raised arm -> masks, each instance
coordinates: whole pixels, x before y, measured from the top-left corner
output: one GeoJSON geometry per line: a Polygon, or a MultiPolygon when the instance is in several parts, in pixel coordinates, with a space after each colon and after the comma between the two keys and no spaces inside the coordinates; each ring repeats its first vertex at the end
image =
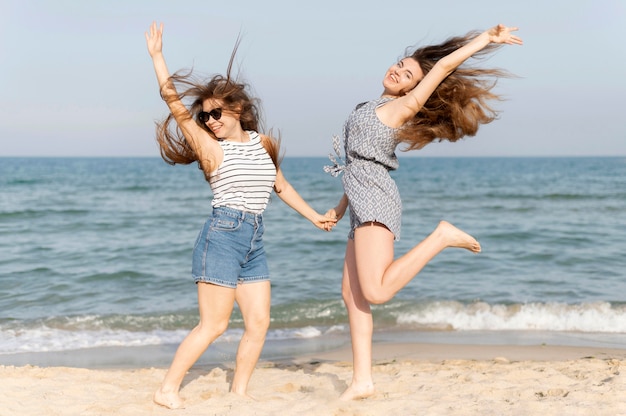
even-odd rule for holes
{"type": "Polygon", "coordinates": [[[481,50],[491,43],[502,44],[523,44],[522,39],[510,33],[518,30],[518,27],[508,27],[500,24],[475,37],[468,43],[438,61],[417,85],[407,94],[379,108],[376,113],[384,123],[392,127],[400,127],[407,121],[416,115],[442,81],[464,62],[473,55],[481,50]]]}
{"type": "Polygon", "coordinates": [[[324,216],[316,212],[298,193],[285,178],[281,170],[278,168],[275,185],[275,190],[280,199],[301,215],[313,223],[316,227],[329,232],[336,224],[337,220],[328,216],[324,216]]]}
{"type": "Polygon", "coordinates": [[[215,155],[221,155],[221,151],[216,141],[211,139],[208,133],[198,126],[186,107],[180,100],[174,84],[170,79],[170,75],[162,50],[163,23],[158,26],[154,21],[145,35],[148,51],[152,59],[158,83],[162,96],[169,108],[185,138],[202,163],[209,161],[213,166],[217,166],[215,155]]]}

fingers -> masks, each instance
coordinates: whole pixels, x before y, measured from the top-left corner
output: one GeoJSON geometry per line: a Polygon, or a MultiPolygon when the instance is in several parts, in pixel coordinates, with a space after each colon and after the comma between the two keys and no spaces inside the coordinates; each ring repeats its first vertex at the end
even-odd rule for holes
{"type": "MultiPolygon", "coordinates": [[[[158,35],[162,35],[163,31],[164,24],[162,22],[157,28],[157,24],[154,20],[150,26],[149,31],[150,37],[154,38],[158,35]]],[[[146,37],[148,37],[148,32],[146,32],[146,37]]]]}
{"type": "Polygon", "coordinates": [[[512,32],[517,31],[520,29],[517,27],[509,27],[503,24],[499,24],[496,29],[500,32],[512,32]]]}
{"type": "Polygon", "coordinates": [[[335,218],[331,218],[327,216],[323,217],[319,221],[317,226],[322,229],[326,231],[331,231],[337,224],[337,219],[335,218]]]}
{"type": "Polygon", "coordinates": [[[497,43],[522,45],[523,43],[522,39],[511,33],[519,30],[519,28],[515,26],[511,27],[508,27],[502,24],[498,24],[494,29],[492,33],[491,41],[497,43]]]}
{"type": "Polygon", "coordinates": [[[523,44],[523,40],[519,37],[514,35],[509,34],[509,38],[505,40],[505,43],[510,44],[514,44],[521,45],[523,44]]]}

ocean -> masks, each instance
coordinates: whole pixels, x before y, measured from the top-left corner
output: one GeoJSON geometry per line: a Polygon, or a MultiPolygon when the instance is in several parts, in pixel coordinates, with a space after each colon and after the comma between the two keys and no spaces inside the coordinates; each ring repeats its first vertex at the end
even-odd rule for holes
{"type": "MultiPolygon", "coordinates": [[[[478,255],[457,248],[444,251],[389,303],[374,307],[375,341],[396,341],[592,345],[626,349],[626,157],[496,158],[401,157],[399,170],[394,172],[404,203],[402,237],[395,245],[398,256],[425,237],[444,218],[478,238],[484,250],[478,255]]],[[[190,275],[192,245],[210,210],[211,191],[197,166],[169,166],[158,158],[0,158],[0,364],[10,364],[167,365],[178,343],[198,321],[196,287],[190,275]]],[[[321,232],[273,195],[265,215],[266,227],[265,241],[272,278],[272,319],[264,356],[272,358],[336,348],[349,342],[347,318],[340,294],[342,263],[348,225],[347,217],[330,233],[321,232]]],[[[295,189],[321,214],[335,205],[342,195],[341,180],[322,172],[328,158],[285,158],[282,170],[295,189]]],[[[244,325],[236,309],[228,331],[213,344],[202,359],[208,362],[232,360],[244,325]]]]}

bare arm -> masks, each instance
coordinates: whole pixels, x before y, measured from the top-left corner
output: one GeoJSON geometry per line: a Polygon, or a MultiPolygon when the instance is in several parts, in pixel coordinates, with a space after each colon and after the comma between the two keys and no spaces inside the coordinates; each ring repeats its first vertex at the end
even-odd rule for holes
{"type": "Polygon", "coordinates": [[[337,206],[327,211],[325,215],[328,217],[337,219],[338,222],[344,215],[348,207],[348,203],[349,203],[347,195],[344,193],[342,197],[337,206]]]}
{"type": "Polygon", "coordinates": [[[152,59],[157,80],[163,97],[187,141],[201,162],[208,160],[212,166],[216,166],[220,163],[216,159],[216,154],[221,158],[221,149],[217,143],[202,129],[198,126],[185,106],[180,100],[174,85],[170,80],[170,74],[165,61],[162,51],[162,45],[163,23],[158,26],[154,21],[145,35],[148,51],[152,59]]]}
{"type": "Polygon", "coordinates": [[[301,215],[313,223],[317,227],[323,230],[330,231],[335,225],[337,220],[333,218],[319,214],[311,207],[304,200],[291,185],[286,179],[280,169],[278,169],[275,185],[276,192],[280,199],[301,215]]]}
{"type": "Polygon", "coordinates": [[[522,39],[510,33],[519,29],[515,27],[507,27],[500,24],[482,33],[460,48],[439,60],[414,89],[404,96],[398,98],[377,109],[377,113],[382,122],[389,126],[398,128],[417,114],[442,81],[471,56],[491,43],[512,44],[523,44],[522,39]]]}

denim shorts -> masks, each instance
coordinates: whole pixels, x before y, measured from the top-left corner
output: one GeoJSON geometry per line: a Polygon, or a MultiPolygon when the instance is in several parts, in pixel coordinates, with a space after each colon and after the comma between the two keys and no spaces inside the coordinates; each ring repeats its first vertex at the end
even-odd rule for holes
{"type": "Polygon", "coordinates": [[[255,214],[225,207],[213,208],[212,215],[208,218],[194,245],[192,265],[192,275],[196,283],[204,282],[232,288],[236,288],[238,283],[249,283],[269,280],[269,272],[262,238],[264,231],[264,227],[261,214],[255,214]]]}

